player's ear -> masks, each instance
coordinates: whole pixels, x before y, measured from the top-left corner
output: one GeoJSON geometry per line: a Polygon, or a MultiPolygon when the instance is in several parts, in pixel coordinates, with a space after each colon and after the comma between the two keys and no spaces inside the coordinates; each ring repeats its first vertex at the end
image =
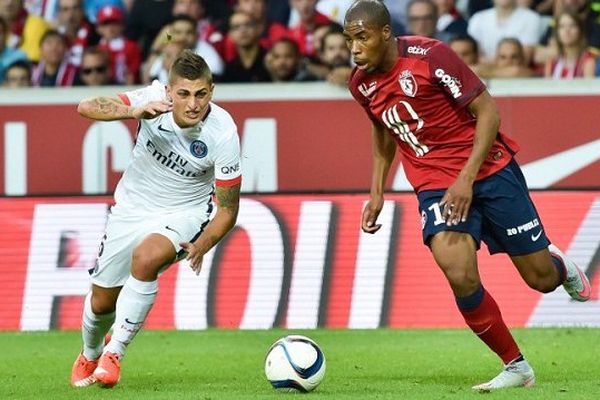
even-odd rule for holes
{"type": "Polygon", "coordinates": [[[388,24],[387,24],[383,26],[382,31],[382,36],[385,41],[389,41],[392,37],[393,39],[393,33],[390,25],[388,24]]]}

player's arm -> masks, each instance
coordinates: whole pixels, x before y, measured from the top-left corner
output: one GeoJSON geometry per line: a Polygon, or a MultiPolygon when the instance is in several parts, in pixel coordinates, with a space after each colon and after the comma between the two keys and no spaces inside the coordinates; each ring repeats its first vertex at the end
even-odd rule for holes
{"type": "Polygon", "coordinates": [[[381,228],[381,224],[376,224],[376,220],[383,206],[384,200],[384,193],[385,183],[392,163],[395,157],[396,149],[396,144],[392,136],[387,133],[384,127],[380,124],[373,122],[372,127],[372,145],[373,157],[372,178],[370,194],[370,199],[363,212],[361,227],[364,232],[370,233],[374,233],[381,228]]]}
{"type": "Polygon", "coordinates": [[[203,256],[225,236],[235,225],[237,219],[239,207],[241,182],[231,186],[217,186],[215,190],[215,195],[217,206],[217,210],[213,219],[211,220],[197,240],[192,243],[181,243],[182,248],[189,254],[187,258],[190,262],[192,268],[198,275],[201,269],[203,256]]]}
{"type": "Polygon", "coordinates": [[[171,102],[161,101],[153,101],[138,107],[135,107],[125,104],[120,97],[109,97],[100,96],[82,100],[79,104],[77,110],[80,115],[95,120],[104,121],[108,121],[128,119],[150,119],[166,112],[171,111],[172,107],[171,102]]]}
{"type": "Polygon", "coordinates": [[[449,187],[440,204],[443,208],[442,212],[446,219],[448,225],[454,224],[455,226],[460,221],[466,221],[471,203],[472,199],[472,188],[479,171],[493,144],[497,135],[500,123],[500,119],[497,107],[495,102],[487,90],[484,90],[469,104],[468,109],[476,117],[476,128],[474,136],[472,151],[465,165],[462,169],[456,181],[449,187]]]}

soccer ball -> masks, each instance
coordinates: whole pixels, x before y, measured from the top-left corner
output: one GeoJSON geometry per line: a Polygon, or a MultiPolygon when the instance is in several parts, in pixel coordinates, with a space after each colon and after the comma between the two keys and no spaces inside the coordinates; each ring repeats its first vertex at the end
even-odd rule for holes
{"type": "Polygon", "coordinates": [[[316,343],[307,337],[298,335],[290,335],[276,341],[270,348],[267,354],[265,362],[265,373],[267,378],[274,388],[290,391],[296,391],[307,392],[311,391],[317,387],[323,379],[326,368],[326,364],[324,354],[316,343]]]}

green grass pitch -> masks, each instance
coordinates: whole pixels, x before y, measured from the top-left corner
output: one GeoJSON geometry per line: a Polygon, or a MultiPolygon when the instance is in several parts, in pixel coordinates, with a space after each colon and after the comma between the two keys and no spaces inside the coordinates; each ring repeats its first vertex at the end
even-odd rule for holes
{"type": "Polygon", "coordinates": [[[526,356],[536,371],[537,387],[530,389],[512,389],[485,394],[471,392],[471,385],[486,381],[499,372],[501,366],[497,358],[467,330],[322,330],[300,331],[268,330],[262,331],[212,330],[202,331],[142,331],[131,346],[123,363],[121,382],[114,389],[103,389],[97,386],[75,390],[69,386],[71,365],[80,350],[80,332],[0,333],[0,399],[200,399],[204,400],[239,399],[442,399],[600,399],[600,329],[557,329],[521,329],[513,331],[526,356]],[[280,393],[272,389],[264,376],[264,353],[277,338],[292,333],[307,335],[319,343],[326,356],[327,370],[324,381],[314,392],[307,394],[280,393]]]}

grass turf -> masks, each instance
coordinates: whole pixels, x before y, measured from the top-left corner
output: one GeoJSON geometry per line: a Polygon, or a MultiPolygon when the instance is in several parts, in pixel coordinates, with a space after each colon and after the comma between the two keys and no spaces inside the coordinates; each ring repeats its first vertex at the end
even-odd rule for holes
{"type": "Polygon", "coordinates": [[[481,399],[483,395],[487,399],[600,399],[600,329],[521,329],[513,332],[536,372],[538,384],[534,389],[512,389],[485,394],[471,392],[471,385],[486,381],[499,372],[501,366],[497,358],[467,330],[377,330],[245,331],[223,330],[193,331],[142,331],[130,347],[123,364],[121,382],[114,389],[103,389],[97,386],[75,390],[69,386],[70,368],[81,347],[79,332],[0,333],[0,399],[204,399],[284,399],[288,398],[331,399],[481,399]],[[314,392],[307,394],[280,393],[272,389],[263,373],[265,352],[276,339],[290,333],[304,334],[318,341],[325,354],[328,368],[324,381],[314,392]]]}

